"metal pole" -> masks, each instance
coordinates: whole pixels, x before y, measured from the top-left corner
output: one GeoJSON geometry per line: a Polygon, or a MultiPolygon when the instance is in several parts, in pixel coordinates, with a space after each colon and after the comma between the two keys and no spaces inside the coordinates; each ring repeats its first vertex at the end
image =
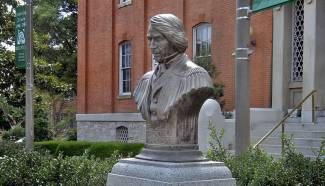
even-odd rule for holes
{"type": "Polygon", "coordinates": [[[250,76],[249,63],[249,55],[250,51],[248,47],[250,38],[250,0],[237,0],[236,15],[236,49],[235,53],[236,58],[235,69],[235,89],[236,93],[235,120],[235,154],[239,155],[245,151],[246,151],[250,143],[250,85],[250,81],[249,74],[250,76]]]}
{"type": "Polygon", "coordinates": [[[33,57],[32,36],[32,0],[26,0],[27,11],[26,30],[26,52],[27,56],[26,67],[26,104],[25,111],[26,119],[25,123],[26,145],[26,150],[30,151],[33,150],[34,134],[34,124],[33,103],[33,57]]]}

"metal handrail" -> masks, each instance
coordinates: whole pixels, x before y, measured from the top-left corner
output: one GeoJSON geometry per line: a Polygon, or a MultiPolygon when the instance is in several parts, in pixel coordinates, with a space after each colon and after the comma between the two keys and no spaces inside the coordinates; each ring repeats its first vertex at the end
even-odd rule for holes
{"type": "MultiPolygon", "coordinates": [[[[284,134],[284,127],[286,119],[290,117],[297,109],[301,107],[304,102],[311,96],[312,96],[312,121],[314,124],[315,120],[315,96],[316,90],[314,90],[310,92],[297,106],[284,116],[284,118],[276,125],[265,135],[252,147],[255,148],[261,143],[269,136],[281,125],[282,125],[282,134],[284,134]]],[[[282,141],[282,149],[284,145],[282,141]]]]}

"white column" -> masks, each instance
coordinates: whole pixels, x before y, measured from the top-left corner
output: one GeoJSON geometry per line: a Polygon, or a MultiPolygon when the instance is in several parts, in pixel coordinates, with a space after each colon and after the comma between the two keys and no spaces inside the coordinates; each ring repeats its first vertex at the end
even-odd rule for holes
{"type": "MultiPolygon", "coordinates": [[[[304,39],[303,72],[303,98],[313,90],[316,89],[317,91],[317,101],[316,105],[320,111],[325,109],[325,64],[324,62],[325,58],[325,54],[324,50],[325,46],[325,25],[324,21],[325,17],[325,0],[309,0],[305,1],[304,8],[304,39]]],[[[307,122],[312,122],[312,104],[311,99],[308,99],[303,106],[302,115],[302,121],[307,122]]]]}
{"type": "Polygon", "coordinates": [[[287,5],[279,8],[275,8],[273,11],[273,56],[272,93],[272,107],[273,109],[282,111],[283,114],[287,112],[288,108],[288,103],[289,93],[288,95],[289,87],[288,89],[289,83],[289,77],[291,58],[292,44],[291,46],[292,40],[292,10],[291,12],[292,7],[291,5],[287,5]]]}

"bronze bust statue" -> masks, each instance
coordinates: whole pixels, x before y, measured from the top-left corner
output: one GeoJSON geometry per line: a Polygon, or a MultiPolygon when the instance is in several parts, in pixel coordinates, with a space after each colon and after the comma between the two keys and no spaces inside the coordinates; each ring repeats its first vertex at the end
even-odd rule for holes
{"type": "Polygon", "coordinates": [[[236,185],[235,180],[232,178],[230,170],[221,162],[216,162],[210,161],[204,158],[198,148],[197,141],[197,123],[199,111],[204,101],[212,95],[212,81],[206,71],[189,60],[184,53],[187,47],[187,41],[182,23],[178,18],[170,14],[160,14],[151,18],[148,33],[148,38],[153,55],[155,59],[159,63],[155,70],[145,74],[140,81],[134,93],[135,100],[138,108],[147,122],[145,148],[134,158],[122,159],[114,166],[108,180],[107,185],[112,186],[139,185],[200,185],[204,186],[213,185],[236,185]]]}
{"type": "Polygon", "coordinates": [[[192,62],[188,58],[184,53],[188,45],[188,41],[186,37],[183,24],[177,17],[171,14],[159,14],[151,18],[147,36],[154,59],[159,63],[154,70],[146,73],[139,82],[137,88],[135,89],[134,96],[137,106],[143,117],[148,122],[147,129],[147,143],[152,144],[197,144],[197,119],[200,108],[203,103],[212,93],[212,81],[206,70],[192,62]]]}

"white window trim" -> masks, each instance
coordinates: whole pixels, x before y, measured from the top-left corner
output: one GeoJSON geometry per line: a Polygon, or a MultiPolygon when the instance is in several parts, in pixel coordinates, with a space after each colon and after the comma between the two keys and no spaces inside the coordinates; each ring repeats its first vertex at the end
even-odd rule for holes
{"type": "MultiPolygon", "coordinates": [[[[123,82],[122,65],[122,46],[125,44],[130,44],[131,50],[131,63],[130,61],[131,65],[131,72],[132,70],[132,46],[130,41],[125,41],[121,43],[120,42],[119,49],[119,96],[131,96],[131,91],[130,89],[130,92],[123,92],[123,82]]],[[[131,76],[130,79],[132,85],[132,73],[129,75],[131,76]]],[[[131,89],[131,87],[129,88],[131,89]]]]}
{"type": "MultiPolygon", "coordinates": [[[[210,25],[211,29],[211,49],[212,47],[212,24],[206,22],[202,22],[204,23],[201,23],[192,28],[193,35],[192,36],[192,42],[193,40],[192,49],[192,53],[193,55],[192,60],[195,61],[196,53],[196,36],[197,28],[203,25],[210,25]]],[[[212,55],[211,53],[210,55],[212,55]]]]}
{"type": "Polygon", "coordinates": [[[132,0],[126,0],[124,3],[123,0],[119,0],[118,8],[121,8],[132,4],[132,0]]]}

